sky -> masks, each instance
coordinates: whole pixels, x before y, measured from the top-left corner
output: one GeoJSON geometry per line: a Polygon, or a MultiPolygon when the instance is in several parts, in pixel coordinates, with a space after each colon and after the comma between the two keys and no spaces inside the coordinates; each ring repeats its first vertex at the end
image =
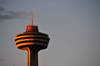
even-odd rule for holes
{"type": "Polygon", "coordinates": [[[31,24],[31,12],[33,9],[33,24],[38,26],[40,32],[48,34],[50,38],[50,41],[47,49],[46,49],[39,51],[38,60],[39,66],[100,66],[100,0],[0,0],[0,66],[27,66],[27,53],[26,51],[17,49],[14,39],[17,34],[22,33],[26,31],[26,26],[31,24]]]}

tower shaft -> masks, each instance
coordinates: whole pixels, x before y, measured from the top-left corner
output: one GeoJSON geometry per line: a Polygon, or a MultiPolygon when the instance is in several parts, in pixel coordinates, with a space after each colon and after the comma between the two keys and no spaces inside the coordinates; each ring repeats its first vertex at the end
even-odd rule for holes
{"type": "Polygon", "coordinates": [[[26,47],[27,52],[28,56],[27,54],[28,58],[26,59],[28,59],[27,64],[27,66],[38,66],[38,51],[40,50],[33,49],[28,47],[27,49],[26,47]]]}

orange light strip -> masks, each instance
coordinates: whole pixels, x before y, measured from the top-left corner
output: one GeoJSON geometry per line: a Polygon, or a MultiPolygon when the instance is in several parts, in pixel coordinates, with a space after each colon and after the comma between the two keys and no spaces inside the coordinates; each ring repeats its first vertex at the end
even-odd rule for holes
{"type": "Polygon", "coordinates": [[[47,37],[42,36],[32,35],[26,35],[22,36],[19,36],[15,38],[15,40],[19,38],[28,37],[40,37],[43,38],[41,37],[45,38],[49,38],[47,37]]]}
{"type": "Polygon", "coordinates": [[[28,43],[23,43],[17,44],[17,48],[21,46],[32,45],[40,45],[47,46],[47,44],[39,43],[27,42],[28,43]]]}
{"type": "Polygon", "coordinates": [[[23,41],[32,41],[30,40],[39,41],[49,42],[47,40],[41,39],[22,39],[18,40],[14,43],[17,43],[23,41]]]}

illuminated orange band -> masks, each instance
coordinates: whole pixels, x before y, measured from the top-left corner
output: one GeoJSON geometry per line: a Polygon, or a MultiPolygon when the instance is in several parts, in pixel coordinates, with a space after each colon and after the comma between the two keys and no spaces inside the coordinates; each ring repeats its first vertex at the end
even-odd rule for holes
{"type": "Polygon", "coordinates": [[[31,35],[26,35],[24,36],[19,36],[15,38],[15,40],[20,38],[29,37],[41,37],[49,39],[47,37],[43,36],[31,35]]]}
{"type": "Polygon", "coordinates": [[[26,42],[28,43],[23,43],[17,44],[17,48],[21,46],[32,45],[40,45],[47,46],[47,44],[40,43],[36,43],[36,44],[32,42],[26,42]]]}
{"type": "Polygon", "coordinates": [[[33,40],[36,41],[34,40],[39,41],[49,42],[47,40],[41,39],[23,39],[15,41],[17,43],[23,41],[29,41],[33,40]]]}

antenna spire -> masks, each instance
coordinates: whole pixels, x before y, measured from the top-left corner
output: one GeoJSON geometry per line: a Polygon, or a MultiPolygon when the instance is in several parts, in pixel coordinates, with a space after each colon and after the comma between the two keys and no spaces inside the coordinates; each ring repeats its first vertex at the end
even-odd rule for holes
{"type": "Polygon", "coordinates": [[[31,25],[33,25],[33,11],[31,11],[31,25]]]}

